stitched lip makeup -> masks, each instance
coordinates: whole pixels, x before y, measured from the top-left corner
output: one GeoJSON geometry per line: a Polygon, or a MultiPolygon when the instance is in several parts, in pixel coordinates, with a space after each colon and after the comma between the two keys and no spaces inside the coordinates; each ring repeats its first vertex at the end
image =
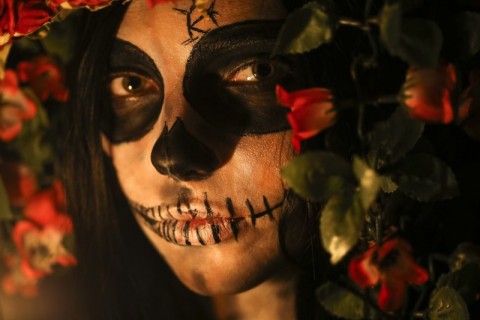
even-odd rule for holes
{"type": "Polygon", "coordinates": [[[247,226],[249,221],[254,228],[256,223],[257,219],[267,216],[271,220],[275,220],[273,216],[273,211],[283,205],[284,199],[273,206],[269,205],[266,197],[262,197],[265,210],[255,211],[250,201],[247,198],[245,205],[251,215],[246,216],[237,216],[230,198],[225,199],[225,211],[221,211],[217,210],[217,206],[212,208],[206,197],[204,201],[197,201],[191,202],[183,200],[174,205],[165,204],[151,207],[147,207],[130,200],[129,202],[133,212],[139,215],[149,226],[152,230],[167,241],[177,245],[190,246],[200,246],[217,244],[232,239],[238,240],[239,233],[241,229],[247,226]]]}

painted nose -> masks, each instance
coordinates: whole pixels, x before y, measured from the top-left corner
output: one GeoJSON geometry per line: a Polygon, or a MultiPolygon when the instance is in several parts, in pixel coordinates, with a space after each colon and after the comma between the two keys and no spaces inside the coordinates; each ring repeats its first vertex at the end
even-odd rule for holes
{"type": "Polygon", "coordinates": [[[188,132],[182,120],[178,117],[170,130],[166,124],[160,136],[154,145],[151,156],[151,162],[158,172],[164,175],[167,175],[177,180],[187,181],[192,180],[201,180],[210,176],[219,166],[220,162],[215,153],[195,137],[188,132]]]}

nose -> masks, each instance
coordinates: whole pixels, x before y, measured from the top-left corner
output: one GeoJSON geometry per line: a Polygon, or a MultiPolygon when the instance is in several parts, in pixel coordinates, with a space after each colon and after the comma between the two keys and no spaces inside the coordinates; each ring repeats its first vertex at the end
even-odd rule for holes
{"type": "Polygon", "coordinates": [[[182,120],[178,117],[175,122],[169,130],[166,124],[160,136],[154,145],[151,156],[151,161],[156,170],[161,174],[169,176],[177,180],[187,181],[192,180],[201,180],[210,176],[219,166],[220,162],[216,154],[194,136],[188,132],[182,120]]]}

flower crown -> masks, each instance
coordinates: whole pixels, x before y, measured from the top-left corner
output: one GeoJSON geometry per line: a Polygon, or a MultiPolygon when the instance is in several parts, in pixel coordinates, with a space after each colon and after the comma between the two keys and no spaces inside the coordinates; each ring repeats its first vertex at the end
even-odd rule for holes
{"type": "MultiPolygon", "coordinates": [[[[478,204],[478,184],[463,173],[448,156],[455,143],[447,144],[442,158],[437,155],[429,138],[442,142],[441,129],[455,130],[474,149],[480,139],[480,3],[476,0],[457,0],[448,5],[419,1],[385,0],[378,9],[367,0],[363,12],[355,17],[343,16],[332,1],[319,0],[310,2],[289,14],[278,37],[273,55],[298,55],[327,46],[342,34],[339,30],[349,28],[365,39],[368,48],[355,53],[350,69],[350,77],[356,91],[355,97],[342,97],[332,88],[311,88],[290,92],[278,85],[276,89],[278,104],[289,109],[288,118],[292,128],[292,145],[298,155],[282,168],[282,177],[297,195],[309,201],[323,204],[319,224],[322,245],[336,271],[317,291],[317,298],[322,307],[335,316],[344,319],[412,318],[451,319],[468,319],[468,304],[477,303],[480,292],[480,244],[450,243],[456,249],[450,252],[436,252],[436,246],[424,251],[419,260],[414,259],[415,246],[425,239],[413,232],[416,223],[426,220],[435,223],[437,217],[430,215],[418,216],[401,206],[402,200],[426,204],[453,199],[478,204]],[[379,62],[381,56],[388,56],[405,67],[404,82],[393,95],[370,95],[364,84],[366,71],[388,69],[379,62]],[[334,136],[336,123],[353,110],[356,118],[355,138],[360,144],[352,156],[336,152],[334,136]],[[324,150],[311,150],[314,139],[324,139],[324,150]],[[445,264],[441,276],[435,274],[436,259],[445,264]],[[376,110],[382,110],[382,118],[369,117],[376,110]]],[[[7,291],[33,295],[37,281],[50,273],[52,264],[75,265],[75,258],[60,239],[69,237],[72,232],[71,222],[65,212],[61,188],[50,168],[55,148],[44,139],[59,113],[58,107],[69,98],[62,67],[50,55],[35,55],[32,59],[16,61],[14,69],[2,68],[0,116],[0,150],[13,157],[0,155],[0,194],[0,220],[8,226],[8,234],[0,234],[1,240],[12,237],[11,245],[2,248],[9,271],[4,273],[3,288],[7,291]],[[50,261],[29,255],[30,249],[41,245],[50,249],[50,261]],[[34,210],[35,206],[48,208],[44,211],[34,210]]],[[[4,68],[9,50],[32,48],[24,38],[42,39],[44,48],[59,53],[47,38],[62,39],[54,30],[62,24],[67,24],[73,11],[82,8],[98,10],[115,2],[102,0],[9,0],[0,2],[1,61],[4,68]]],[[[194,0],[195,7],[203,14],[212,0],[194,0]]],[[[457,232],[469,227],[458,218],[448,228],[457,232]]],[[[140,0],[152,7],[167,0],[140,0]]],[[[468,175],[478,176],[478,165],[469,167],[468,175]]]]}

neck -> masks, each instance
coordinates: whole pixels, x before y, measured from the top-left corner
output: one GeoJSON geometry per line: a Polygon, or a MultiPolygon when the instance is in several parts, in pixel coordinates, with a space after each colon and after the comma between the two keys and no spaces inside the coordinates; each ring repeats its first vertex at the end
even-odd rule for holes
{"type": "Polygon", "coordinates": [[[270,278],[257,286],[247,291],[233,295],[226,295],[214,297],[214,303],[217,316],[219,320],[270,319],[296,319],[295,309],[296,299],[296,274],[291,269],[281,275],[270,278]]]}

